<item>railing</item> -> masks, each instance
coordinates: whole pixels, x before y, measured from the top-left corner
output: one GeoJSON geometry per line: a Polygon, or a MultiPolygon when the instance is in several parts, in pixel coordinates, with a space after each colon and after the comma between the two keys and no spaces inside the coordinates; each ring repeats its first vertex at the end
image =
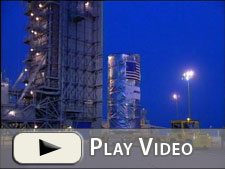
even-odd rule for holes
{"type": "Polygon", "coordinates": [[[19,104],[21,104],[23,98],[26,93],[29,89],[34,80],[36,76],[43,64],[46,57],[43,57],[40,63],[31,77],[31,78],[28,83],[28,84],[24,90],[22,94],[17,102],[19,104]]]}

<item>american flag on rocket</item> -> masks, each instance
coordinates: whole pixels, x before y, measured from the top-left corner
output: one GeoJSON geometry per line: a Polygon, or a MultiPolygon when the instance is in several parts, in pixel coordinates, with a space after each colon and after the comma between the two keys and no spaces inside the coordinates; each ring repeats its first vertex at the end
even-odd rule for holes
{"type": "Polygon", "coordinates": [[[126,62],[126,77],[127,79],[131,79],[140,81],[141,79],[140,68],[140,64],[136,62],[126,62]]]}

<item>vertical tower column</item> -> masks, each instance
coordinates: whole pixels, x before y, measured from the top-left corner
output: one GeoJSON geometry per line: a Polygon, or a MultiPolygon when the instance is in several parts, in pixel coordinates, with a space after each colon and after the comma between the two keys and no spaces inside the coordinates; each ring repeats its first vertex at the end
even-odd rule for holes
{"type": "Polygon", "coordinates": [[[140,82],[141,78],[140,69],[140,56],[137,54],[113,54],[108,57],[108,96],[109,100],[108,101],[108,110],[109,114],[110,128],[140,128],[140,82]]]}

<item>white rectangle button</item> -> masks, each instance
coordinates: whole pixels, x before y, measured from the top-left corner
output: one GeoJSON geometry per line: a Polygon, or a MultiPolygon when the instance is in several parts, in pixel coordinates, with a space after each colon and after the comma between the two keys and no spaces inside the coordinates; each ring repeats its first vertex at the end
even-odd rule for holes
{"type": "Polygon", "coordinates": [[[13,144],[13,152],[14,160],[19,163],[22,164],[73,164],[77,162],[81,159],[82,155],[82,140],[79,134],[75,133],[20,133],[14,137],[13,144]]]}

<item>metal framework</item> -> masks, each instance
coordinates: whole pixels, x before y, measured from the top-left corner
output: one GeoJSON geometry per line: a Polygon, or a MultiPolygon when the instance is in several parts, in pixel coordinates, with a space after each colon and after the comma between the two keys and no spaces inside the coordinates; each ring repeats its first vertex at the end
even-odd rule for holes
{"type": "Polygon", "coordinates": [[[94,1],[29,1],[27,9],[25,13],[29,18],[29,23],[27,27],[28,36],[23,43],[29,45],[29,52],[27,58],[24,62],[26,66],[22,71],[16,82],[10,90],[10,96],[16,96],[16,100],[15,104],[2,105],[2,121],[3,127],[11,127],[60,128],[70,126],[76,128],[83,123],[91,123],[93,128],[100,128],[101,124],[102,108],[102,2],[94,1]],[[18,85],[22,82],[26,85],[24,89],[19,90],[18,85]]]}

